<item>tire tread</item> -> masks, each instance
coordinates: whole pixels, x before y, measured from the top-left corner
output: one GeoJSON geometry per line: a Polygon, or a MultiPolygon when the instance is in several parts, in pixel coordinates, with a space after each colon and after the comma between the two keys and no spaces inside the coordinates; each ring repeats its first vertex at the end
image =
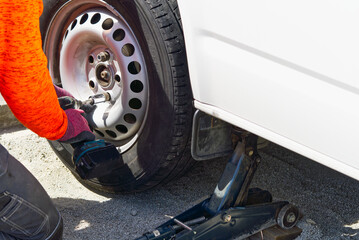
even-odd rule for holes
{"type": "Polygon", "coordinates": [[[174,100],[173,105],[175,121],[173,126],[172,139],[171,145],[166,157],[161,163],[158,170],[147,183],[137,187],[139,191],[145,190],[171,180],[182,174],[191,167],[194,163],[190,153],[190,145],[193,107],[192,106],[192,94],[189,82],[189,78],[187,66],[187,59],[185,49],[182,27],[179,11],[176,0],[146,0],[148,7],[152,14],[160,31],[162,39],[165,44],[166,49],[172,72],[174,92],[174,100]]]}

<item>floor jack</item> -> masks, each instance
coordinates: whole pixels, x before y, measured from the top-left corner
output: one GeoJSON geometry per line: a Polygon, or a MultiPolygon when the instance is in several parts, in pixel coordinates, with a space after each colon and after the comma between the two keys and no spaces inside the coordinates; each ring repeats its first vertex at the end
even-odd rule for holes
{"type": "Polygon", "coordinates": [[[240,140],[228,162],[217,186],[212,196],[204,201],[170,220],[158,227],[153,231],[145,234],[136,240],[195,240],[210,240],[244,239],[273,226],[278,225],[282,228],[289,229],[295,226],[299,217],[299,210],[294,206],[285,201],[272,202],[272,197],[269,192],[257,188],[248,189],[261,158],[257,151],[257,141],[258,137],[247,132],[242,131],[237,134],[240,140]]]}

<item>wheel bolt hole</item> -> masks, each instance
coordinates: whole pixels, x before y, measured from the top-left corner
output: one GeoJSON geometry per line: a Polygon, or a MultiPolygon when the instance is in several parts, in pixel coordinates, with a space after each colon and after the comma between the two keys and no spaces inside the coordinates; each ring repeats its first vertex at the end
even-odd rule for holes
{"type": "Polygon", "coordinates": [[[129,102],[129,106],[133,109],[140,109],[142,107],[142,103],[139,99],[135,98],[131,99],[129,102]]]}
{"type": "Polygon", "coordinates": [[[120,75],[116,74],[115,77],[115,81],[119,83],[121,82],[121,78],[120,75]]]}
{"type": "Polygon", "coordinates": [[[95,87],[95,82],[92,80],[90,80],[89,83],[89,87],[92,89],[96,88],[95,87]]]}
{"type": "Polygon", "coordinates": [[[91,54],[88,58],[88,62],[91,64],[95,63],[94,62],[94,58],[91,54]]]}
{"type": "Polygon", "coordinates": [[[123,134],[127,133],[128,131],[127,127],[123,125],[117,125],[116,128],[116,130],[123,134]]]}
{"type": "Polygon", "coordinates": [[[134,124],[136,121],[136,116],[132,114],[126,114],[124,115],[124,119],[127,123],[131,124],[134,124]]]}

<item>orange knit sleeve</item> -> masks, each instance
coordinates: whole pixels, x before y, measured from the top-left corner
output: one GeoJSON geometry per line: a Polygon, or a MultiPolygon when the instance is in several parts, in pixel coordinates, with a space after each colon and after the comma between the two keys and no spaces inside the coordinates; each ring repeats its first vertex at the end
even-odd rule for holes
{"type": "Polygon", "coordinates": [[[67,127],[67,117],[64,111],[60,107],[47,67],[47,60],[42,50],[42,44],[39,23],[39,18],[42,12],[42,0],[0,0],[0,91],[8,105],[16,117],[28,128],[40,136],[52,140],[60,139],[65,134],[67,127]]]}

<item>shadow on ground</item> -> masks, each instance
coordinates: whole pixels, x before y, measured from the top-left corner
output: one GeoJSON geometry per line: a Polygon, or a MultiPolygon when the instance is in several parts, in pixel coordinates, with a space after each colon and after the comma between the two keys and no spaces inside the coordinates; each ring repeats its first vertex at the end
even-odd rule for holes
{"type": "MultiPolygon", "coordinates": [[[[223,159],[219,161],[198,162],[190,172],[183,177],[164,186],[142,193],[123,195],[117,198],[102,202],[64,198],[53,199],[56,205],[64,217],[65,227],[64,239],[74,240],[79,239],[133,239],[152,229],[167,220],[166,215],[176,215],[204,199],[211,194],[227,160],[223,159]]],[[[298,206],[304,215],[299,226],[305,230],[299,239],[311,239],[314,230],[318,239],[359,239],[359,212],[357,207],[359,196],[359,182],[282,148],[272,144],[262,152],[263,160],[256,175],[252,186],[270,190],[276,200],[287,200],[298,206]]]]}
{"type": "Polygon", "coordinates": [[[164,215],[176,215],[189,208],[207,197],[211,193],[215,186],[225,162],[223,161],[212,161],[205,164],[201,163],[196,165],[187,175],[182,177],[176,181],[155,189],[141,193],[127,194],[102,202],[79,199],[61,198],[53,199],[54,203],[62,214],[64,219],[64,239],[125,239],[133,239],[140,236],[145,232],[152,230],[157,226],[168,220],[164,215]]]}

